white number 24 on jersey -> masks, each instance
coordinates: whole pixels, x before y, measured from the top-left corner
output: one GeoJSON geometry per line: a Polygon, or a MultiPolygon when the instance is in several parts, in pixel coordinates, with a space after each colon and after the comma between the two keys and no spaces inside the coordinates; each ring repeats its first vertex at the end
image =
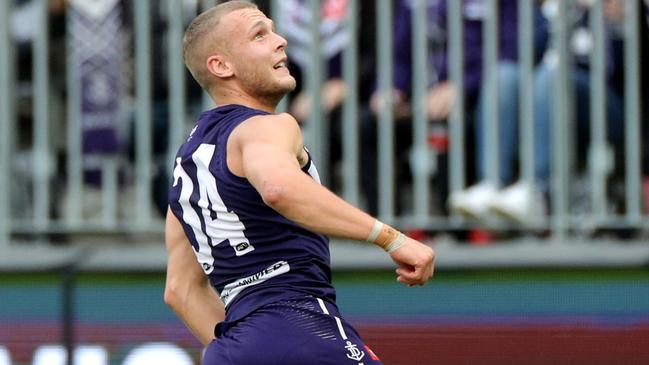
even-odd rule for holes
{"type": "Polygon", "coordinates": [[[192,159],[196,167],[196,175],[191,178],[181,164],[181,158],[177,158],[173,174],[174,178],[173,186],[177,186],[178,180],[182,180],[182,188],[179,200],[183,213],[183,219],[185,223],[191,226],[198,244],[197,257],[206,273],[212,272],[213,260],[210,243],[214,246],[228,240],[237,257],[243,255],[254,250],[254,248],[244,234],[245,227],[236,213],[229,211],[218,192],[216,178],[209,170],[209,166],[215,151],[215,145],[209,144],[201,144],[193,154],[192,159]],[[192,205],[190,199],[197,188],[199,200],[192,205]],[[201,212],[201,217],[196,212],[197,210],[201,212]]]}

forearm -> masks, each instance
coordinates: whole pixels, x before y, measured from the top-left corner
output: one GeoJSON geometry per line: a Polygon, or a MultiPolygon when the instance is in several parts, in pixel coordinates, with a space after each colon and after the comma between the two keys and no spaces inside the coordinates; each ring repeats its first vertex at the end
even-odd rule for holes
{"type": "Polygon", "coordinates": [[[398,281],[408,285],[423,285],[433,274],[434,251],[429,247],[409,238],[387,225],[380,223],[376,219],[347,203],[325,188],[318,184],[301,172],[294,173],[288,171],[279,171],[279,175],[286,178],[271,180],[278,185],[264,187],[265,191],[272,191],[268,204],[287,218],[313,231],[339,237],[358,240],[369,240],[389,253],[394,262],[398,264],[398,281]]]}
{"type": "Polygon", "coordinates": [[[209,344],[214,338],[214,329],[216,324],[224,320],[225,313],[223,304],[214,289],[210,286],[208,280],[202,285],[188,288],[183,291],[179,289],[169,289],[165,294],[165,299],[167,303],[199,341],[204,345],[209,344]]]}
{"type": "Polygon", "coordinates": [[[363,241],[367,239],[375,221],[374,218],[348,203],[300,171],[277,171],[277,179],[267,181],[263,189],[269,194],[264,194],[266,203],[282,215],[308,229],[323,234],[343,238],[363,241]]]}

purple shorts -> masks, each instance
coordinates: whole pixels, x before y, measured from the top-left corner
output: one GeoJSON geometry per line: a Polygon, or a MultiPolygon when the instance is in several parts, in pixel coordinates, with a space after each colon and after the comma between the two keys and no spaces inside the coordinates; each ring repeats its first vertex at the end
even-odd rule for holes
{"type": "Polygon", "coordinates": [[[347,322],[342,319],[335,305],[317,298],[309,298],[281,301],[264,306],[242,319],[234,323],[222,323],[220,327],[221,335],[206,348],[203,361],[205,365],[318,365],[378,365],[382,364],[373,352],[363,343],[358,334],[347,322]]]}

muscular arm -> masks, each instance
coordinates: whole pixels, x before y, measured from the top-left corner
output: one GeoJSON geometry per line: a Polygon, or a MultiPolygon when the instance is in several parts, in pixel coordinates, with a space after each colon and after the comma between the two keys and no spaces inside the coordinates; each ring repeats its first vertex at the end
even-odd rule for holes
{"type": "Polygon", "coordinates": [[[256,117],[242,124],[232,133],[231,137],[241,157],[237,166],[230,166],[233,172],[247,178],[260,194],[266,204],[287,218],[310,230],[328,235],[358,240],[365,240],[371,231],[374,221],[372,217],[352,206],[315,181],[301,170],[298,159],[303,152],[302,139],[299,127],[293,118],[286,114],[276,116],[256,117]]]}
{"type": "MultiPolygon", "coordinates": [[[[304,152],[301,133],[296,121],[287,114],[251,118],[239,126],[233,131],[228,142],[228,165],[233,172],[248,179],[261,195],[265,203],[287,218],[310,230],[332,236],[363,241],[367,239],[375,223],[374,218],[346,202],[302,172],[298,161],[304,152]]],[[[429,247],[408,238],[402,247],[391,253],[391,257],[399,266],[397,272],[399,281],[408,284],[423,284],[432,276],[434,253],[429,247]]]]}
{"type": "Polygon", "coordinates": [[[164,295],[165,303],[170,306],[203,345],[209,344],[214,338],[214,328],[217,323],[223,321],[225,315],[224,305],[210,284],[196,258],[191,245],[179,221],[172,213],[168,210],[165,231],[166,246],[168,257],[166,283],[164,295]]]}

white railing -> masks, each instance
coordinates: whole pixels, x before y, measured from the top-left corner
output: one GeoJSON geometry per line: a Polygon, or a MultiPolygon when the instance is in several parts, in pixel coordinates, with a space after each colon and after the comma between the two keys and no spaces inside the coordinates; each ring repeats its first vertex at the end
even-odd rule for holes
{"type": "MultiPolygon", "coordinates": [[[[183,29],[198,9],[188,10],[182,1],[153,2],[142,0],[123,3],[133,15],[133,24],[117,24],[128,57],[123,58],[124,82],[115,123],[122,132],[132,130],[132,159],[125,149],[94,155],[84,153],[82,94],[88,92],[80,81],[84,72],[74,52],[62,52],[67,59],[65,70],[52,69],[47,0],[34,1],[33,37],[29,43],[34,66],[27,80],[17,80],[17,49],[10,22],[18,10],[9,0],[0,2],[0,172],[0,245],[6,245],[14,234],[43,235],[51,233],[157,233],[163,228],[154,204],[154,174],[171,165],[172,157],[198,114],[189,105],[212,105],[205,96],[199,101],[186,99],[187,78],[181,55],[183,29]],[[164,64],[168,85],[167,116],[167,152],[161,155],[154,150],[153,64],[164,64]],[[151,29],[156,16],[150,9],[158,5],[165,20],[163,59],[152,59],[152,37],[161,36],[151,29]],[[55,105],[53,75],[67,74],[63,105],[55,105]],[[101,172],[94,188],[88,182],[87,170],[91,168],[101,172]],[[28,97],[17,92],[26,88],[28,97]]],[[[531,228],[549,230],[560,238],[586,227],[646,229],[649,220],[642,207],[641,174],[641,137],[640,66],[640,43],[641,21],[638,1],[627,0],[623,31],[625,64],[624,133],[624,210],[611,212],[608,184],[612,160],[606,134],[606,72],[603,2],[595,1],[590,11],[593,48],[590,57],[591,115],[590,160],[586,170],[590,209],[576,213],[571,206],[571,188],[575,182],[573,130],[574,96],[568,91],[570,73],[569,14],[572,1],[555,1],[556,11],[551,21],[550,46],[558,61],[553,96],[553,158],[549,217],[531,228]]],[[[437,158],[428,143],[429,121],[426,115],[425,97],[430,71],[426,35],[430,33],[427,8],[440,1],[412,1],[413,85],[411,95],[413,134],[411,152],[412,190],[398,190],[395,178],[394,148],[403,141],[394,140],[395,119],[390,101],[394,67],[393,50],[392,29],[394,25],[393,0],[375,2],[377,87],[387,97],[378,116],[378,216],[407,229],[452,230],[489,226],[494,229],[521,227],[501,222],[477,222],[453,213],[445,216],[431,206],[431,178],[441,171],[428,159],[437,158]],[[398,212],[395,201],[412,201],[398,212]]],[[[358,92],[359,57],[369,45],[356,42],[363,21],[358,9],[368,3],[350,0],[347,21],[351,40],[343,50],[343,77],[349,89],[343,107],[343,147],[341,195],[356,205],[366,204],[360,184],[365,168],[359,161],[365,147],[361,144],[359,119],[363,109],[358,92]]],[[[519,170],[522,181],[534,182],[533,57],[533,0],[518,0],[518,14],[520,85],[520,137],[519,170]]],[[[488,91],[485,121],[491,132],[499,125],[497,66],[498,58],[498,0],[484,1],[487,12],[484,22],[484,90],[488,91]]],[[[448,185],[452,193],[466,188],[468,112],[462,91],[457,94],[449,119],[448,185]]],[[[460,91],[464,84],[463,11],[461,1],[448,1],[447,44],[450,80],[460,91]]],[[[327,118],[320,107],[314,107],[308,121],[304,124],[305,137],[327,182],[333,178],[333,169],[322,156],[328,155],[327,118]]],[[[319,105],[320,89],[324,75],[321,59],[312,51],[311,69],[305,70],[305,85],[313,101],[311,105],[319,105]]],[[[498,179],[498,134],[487,132],[485,138],[488,178],[498,179]]],[[[309,36],[313,49],[320,44],[320,21],[313,22],[309,36]]],[[[310,11],[318,12],[321,2],[310,0],[310,11]]],[[[72,38],[68,18],[67,49],[72,38]]],[[[271,12],[278,9],[274,0],[271,12]]]]}

